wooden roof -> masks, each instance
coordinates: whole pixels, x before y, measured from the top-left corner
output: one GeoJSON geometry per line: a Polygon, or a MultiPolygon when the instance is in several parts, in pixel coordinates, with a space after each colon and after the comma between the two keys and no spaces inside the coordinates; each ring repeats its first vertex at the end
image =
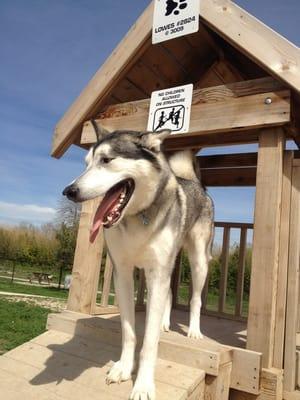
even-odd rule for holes
{"type": "Polygon", "coordinates": [[[291,88],[298,96],[300,92],[300,49],[295,46],[229,0],[202,0],[200,10],[200,32],[156,45],[151,44],[153,1],[148,7],[77,98],[56,126],[53,139],[52,156],[61,157],[72,143],[79,144],[83,123],[90,118],[95,118],[107,105],[139,100],[150,97],[152,91],[192,82],[198,88],[224,84],[271,75],[291,88]]]}

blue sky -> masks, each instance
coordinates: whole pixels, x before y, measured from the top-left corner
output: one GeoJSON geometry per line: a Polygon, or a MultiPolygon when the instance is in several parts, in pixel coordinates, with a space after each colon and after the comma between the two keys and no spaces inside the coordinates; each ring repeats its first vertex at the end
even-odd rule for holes
{"type": "MultiPolygon", "coordinates": [[[[52,219],[63,187],[83,169],[83,151],[73,146],[62,159],[56,160],[49,156],[53,129],[59,119],[99,67],[105,60],[150,1],[146,0],[0,0],[0,136],[1,140],[0,153],[0,223],[13,224],[23,221],[39,224],[52,219]]],[[[295,0],[237,0],[239,4],[299,46],[300,42],[300,2],[295,0]]],[[[215,189],[210,191],[216,203],[217,220],[252,221],[254,189],[215,189]]],[[[205,152],[216,152],[211,149],[205,152]]],[[[225,149],[217,149],[221,152],[225,149]]]]}

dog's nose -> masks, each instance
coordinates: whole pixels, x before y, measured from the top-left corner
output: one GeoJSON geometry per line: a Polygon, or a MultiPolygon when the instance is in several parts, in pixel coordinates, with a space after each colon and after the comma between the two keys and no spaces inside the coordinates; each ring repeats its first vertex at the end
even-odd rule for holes
{"type": "Polygon", "coordinates": [[[77,197],[79,193],[79,188],[74,185],[68,185],[63,191],[62,193],[65,197],[66,195],[68,199],[72,200],[76,200],[77,197]]]}

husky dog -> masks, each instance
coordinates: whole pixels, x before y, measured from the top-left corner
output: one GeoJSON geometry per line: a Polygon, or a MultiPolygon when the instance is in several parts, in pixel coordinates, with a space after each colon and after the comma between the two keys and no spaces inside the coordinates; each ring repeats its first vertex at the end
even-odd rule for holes
{"type": "Polygon", "coordinates": [[[120,312],[122,327],[122,350],[120,360],[113,365],[107,376],[107,383],[130,380],[134,365],[136,340],[135,325],[133,267],[144,268],[147,287],[147,307],[145,332],[137,376],[130,398],[134,400],[153,400],[155,396],[154,373],[160,332],[160,328],[168,332],[170,323],[171,299],[170,280],[177,254],[183,246],[187,249],[192,271],[193,293],[190,305],[190,320],[188,337],[201,339],[200,322],[201,294],[206,278],[213,237],[213,203],[201,185],[197,171],[193,166],[193,154],[188,151],[175,153],[168,159],[161,148],[162,142],[171,132],[166,130],[158,132],[146,132],[116,131],[112,133],[98,132],[98,143],[90,149],[86,157],[86,171],[63,190],[63,194],[73,201],[80,202],[98,197],[102,198],[95,215],[89,240],[94,241],[100,228],[104,226],[104,234],[108,249],[114,268],[114,277],[120,312]]]}

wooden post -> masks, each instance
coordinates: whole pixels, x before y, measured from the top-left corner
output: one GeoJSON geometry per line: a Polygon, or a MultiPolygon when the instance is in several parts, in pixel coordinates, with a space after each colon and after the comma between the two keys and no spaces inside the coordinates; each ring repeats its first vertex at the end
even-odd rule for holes
{"type": "Polygon", "coordinates": [[[291,207],[290,222],[289,258],[288,267],[288,286],[287,301],[286,316],[285,339],[284,370],[284,390],[289,391],[294,391],[296,388],[296,339],[298,318],[299,276],[300,252],[300,171],[300,160],[296,160],[299,164],[293,166],[292,181],[291,207]]]}
{"type": "Polygon", "coordinates": [[[112,276],[113,269],[111,260],[108,253],[107,252],[104,274],[104,278],[102,291],[101,300],[101,306],[106,308],[109,304],[109,298],[111,286],[112,276]]]}
{"type": "Polygon", "coordinates": [[[257,181],[255,205],[254,231],[249,312],[248,323],[247,348],[256,351],[263,353],[262,360],[262,366],[266,368],[272,367],[273,359],[275,328],[276,295],[277,287],[279,244],[280,216],[283,168],[284,134],[282,129],[278,128],[273,130],[262,130],[259,137],[259,146],[257,170],[257,181]]]}
{"type": "Polygon", "coordinates": [[[205,400],[228,400],[231,376],[232,366],[232,362],[229,362],[220,366],[219,371],[217,376],[206,375],[206,379],[205,381],[206,385],[205,390],[205,400]]]}
{"type": "Polygon", "coordinates": [[[230,227],[224,227],[223,238],[222,251],[221,258],[221,262],[220,281],[219,294],[218,311],[220,312],[224,312],[226,307],[227,282],[228,276],[228,266],[229,258],[230,236],[230,227]]]}
{"type": "Polygon", "coordinates": [[[274,358],[273,365],[275,368],[282,369],[283,367],[284,342],[286,307],[287,285],[288,256],[289,250],[290,213],[291,205],[292,170],[293,156],[293,151],[286,151],[284,155],[283,174],[282,195],[281,218],[279,246],[279,255],[278,278],[277,290],[276,311],[275,330],[274,353],[274,358]]]}
{"type": "Polygon", "coordinates": [[[96,305],[96,299],[99,280],[100,266],[103,248],[103,234],[100,233],[93,244],[90,244],[89,237],[91,226],[99,201],[97,198],[96,199],[82,203],[82,208],[77,239],[72,276],[72,281],[70,289],[67,307],[68,310],[87,314],[91,314],[94,312],[96,305]]]}
{"type": "Polygon", "coordinates": [[[239,317],[241,317],[243,312],[243,300],[244,288],[245,266],[247,246],[247,228],[241,228],[240,238],[239,255],[238,271],[237,282],[236,296],[235,315],[239,317]]]}
{"type": "Polygon", "coordinates": [[[181,264],[182,254],[182,250],[180,250],[177,256],[175,261],[175,265],[173,273],[171,282],[172,298],[172,307],[175,308],[179,303],[179,289],[181,277],[181,264]]]}

